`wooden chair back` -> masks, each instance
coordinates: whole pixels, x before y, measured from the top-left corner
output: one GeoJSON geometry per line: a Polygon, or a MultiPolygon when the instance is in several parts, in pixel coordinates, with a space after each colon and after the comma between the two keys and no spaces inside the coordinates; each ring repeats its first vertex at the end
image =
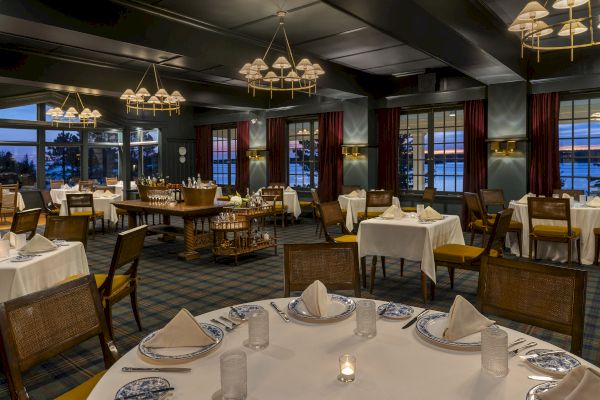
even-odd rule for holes
{"type": "Polygon", "coordinates": [[[270,188],[285,188],[286,186],[287,185],[283,182],[270,182],[269,185],[270,188]]]}
{"type": "Polygon", "coordinates": [[[91,275],[84,277],[0,304],[0,334],[2,349],[0,355],[8,383],[11,400],[23,400],[29,398],[22,379],[22,373],[39,364],[95,336],[99,338],[106,368],[110,367],[119,356],[115,346],[109,340],[109,334],[95,281],[91,275]]]}
{"type": "Polygon", "coordinates": [[[94,182],[89,180],[80,180],[78,186],[78,191],[82,192],[86,192],[93,191],[94,189],[94,182]]]}
{"type": "Polygon", "coordinates": [[[505,198],[502,189],[481,189],[479,193],[480,193],[480,198],[484,211],[489,212],[489,207],[498,207],[502,209],[506,208],[505,198]]]}
{"type": "Polygon", "coordinates": [[[113,186],[118,184],[118,178],[114,177],[106,177],[105,180],[107,186],[113,186]]]}
{"type": "Polygon", "coordinates": [[[44,236],[51,240],[57,239],[71,241],[78,241],[82,243],[87,250],[87,245],[89,221],[89,217],[85,216],[47,216],[46,221],[44,236]]]}
{"type": "Polygon", "coordinates": [[[52,209],[53,210],[59,209],[58,208],[53,202],[49,191],[45,190],[41,190],[43,191],[40,191],[45,207],[44,207],[49,213],[52,209]]]}
{"type": "Polygon", "coordinates": [[[528,205],[528,214],[529,232],[533,232],[533,219],[551,220],[566,221],[567,225],[567,232],[570,237],[572,234],[571,218],[570,205],[570,200],[565,198],[551,198],[527,197],[528,205]]]}
{"type": "Polygon", "coordinates": [[[40,214],[42,210],[40,208],[36,208],[15,213],[12,221],[10,231],[17,234],[25,233],[29,233],[27,239],[31,239],[36,233],[38,223],[40,214]]]}
{"type": "Polygon", "coordinates": [[[392,205],[393,201],[393,191],[377,190],[375,191],[369,191],[366,193],[365,212],[365,217],[367,217],[369,208],[374,207],[388,207],[392,205]]]}
{"type": "Polygon", "coordinates": [[[108,275],[106,279],[99,288],[100,294],[102,298],[107,297],[112,293],[112,285],[114,276],[118,270],[128,265],[128,269],[124,272],[119,272],[119,274],[128,275],[131,280],[136,280],[138,265],[147,231],[147,225],[142,225],[124,232],[118,234],[108,275]]]}
{"type": "Polygon", "coordinates": [[[4,215],[11,215],[17,211],[17,204],[19,189],[19,184],[4,184],[0,186],[0,201],[1,213],[4,215]]]}
{"type": "Polygon", "coordinates": [[[61,189],[64,185],[64,180],[52,180],[51,178],[50,183],[50,189],[61,189]]]}
{"type": "Polygon", "coordinates": [[[498,212],[495,219],[491,229],[490,237],[487,243],[485,252],[483,253],[489,255],[493,249],[498,255],[502,254],[504,248],[506,235],[508,231],[514,210],[511,208],[509,208],[498,212]]]}
{"type": "Polygon", "coordinates": [[[266,198],[268,198],[268,201],[272,201],[275,203],[282,203],[283,201],[283,195],[284,189],[280,188],[265,188],[261,190],[261,195],[266,198]]]}
{"type": "Polygon", "coordinates": [[[302,291],[316,280],[320,280],[329,290],[354,290],[355,297],[361,297],[360,280],[359,275],[358,248],[357,243],[319,243],[315,244],[284,244],[284,297],[289,297],[291,291],[302,291]]]}
{"type": "Polygon", "coordinates": [[[361,188],[360,186],[356,185],[343,185],[342,188],[342,195],[350,194],[351,192],[360,190],[361,188]]]}
{"type": "Polygon", "coordinates": [[[467,221],[470,223],[476,220],[481,220],[485,224],[487,223],[487,219],[478,196],[476,193],[464,192],[463,196],[467,209],[467,213],[468,217],[467,221]]]}
{"type": "Polygon", "coordinates": [[[311,194],[312,200],[315,205],[320,204],[320,199],[318,193],[316,189],[311,189],[311,194]]]}
{"type": "Polygon", "coordinates": [[[91,208],[92,215],[95,215],[95,209],[93,199],[93,193],[67,193],[66,195],[67,203],[67,207],[68,215],[71,216],[72,208],[91,208]]]}
{"type": "Polygon", "coordinates": [[[580,195],[581,196],[585,194],[583,190],[576,190],[558,189],[554,189],[553,191],[553,195],[557,195],[561,198],[563,194],[567,194],[571,197],[578,199],[580,195]]]}
{"type": "Polygon", "coordinates": [[[43,199],[40,190],[26,190],[20,192],[22,198],[25,205],[25,209],[40,208],[43,210],[45,209],[44,199],[43,199]]]}
{"type": "Polygon", "coordinates": [[[427,203],[429,206],[433,206],[433,204],[435,200],[436,193],[436,189],[433,187],[428,187],[424,190],[422,199],[423,203],[427,203]]]}
{"type": "Polygon", "coordinates": [[[318,203],[317,206],[323,230],[327,241],[333,243],[334,239],[329,232],[329,228],[333,226],[339,226],[343,234],[350,234],[345,225],[345,221],[340,205],[338,201],[333,201],[331,202],[318,203]]]}
{"type": "Polygon", "coordinates": [[[477,301],[482,312],[547,329],[572,336],[571,352],[581,356],[583,340],[587,271],[577,269],[546,265],[536,263],[484,257],[480,268],[477,301]]]}

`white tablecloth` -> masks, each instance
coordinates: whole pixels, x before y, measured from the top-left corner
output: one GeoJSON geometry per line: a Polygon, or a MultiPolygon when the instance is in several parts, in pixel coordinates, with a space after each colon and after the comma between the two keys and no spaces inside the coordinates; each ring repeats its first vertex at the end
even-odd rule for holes
{"type": "MultiPolygon", "coordinates": [[[[89,274],[89,270],[85,250],[81,242],[69,242],[67,246],[60,246],[56,250],[45,253],[26,262],[13,262],[9,259],[0,261],[0,302],[2,302],[51,287],[73,275],[80,274],[85,275],[89,274]]],[[[19,253],[15,249],[11,249],[11,256],[15,256],[19,253]]]]}
{"type": "MultiPolygon", "coordinates": [[[[225,351],[241,349],[247,354],[247,387],[249,400],[315,399],[340,400],[390,399],[431,400],[522,400],[529,389],[541,382],[527,379],[528,375],[540,375],[517,357],[509,359],[509,374],[503,378],[494,378],[481,370],[481,352],[465,352],[446,350],[428,343],[419,338],[414,327],[404,330],[400,328],[406,321],[396,322],[378,319],[377,324],[377,335],[369,340],[353,335],[356,324],[354,315],[343,321],[330,324],[300,323],[293,319],[291,323],[284,323],[265,300],[256,302],[269,311],[270,343],[266,349],[259,351],[250,350],[242,345],[248,336],[246,324],[227,334],[217,351],[179,366],[192,368],[192,373],[121,373],[121,367],[148,367],[157,366],[143,360],[135,347],[125,354],[108,371],[94,388],[87,400],[100,400],[113,399],[119,387],[142,377],[163,376],[175,389],[170,400],[217,399],[215,395],[220,389],[220,369],[219,358],[225,351]],[[356,355],[356,381],[351,383],[342,383],[336,380],[339,370],[338,357],[344,354],[356,355]]],[[[504,327],[508,334],[509,342],[521,337],[536,341],[540,348],[560,350],[541,340],[504,327]]],[[[195,317],[198,321],[211,323],[209,319],[228,314],[229,309],[225,308],[195,317]]],[[[281,309],[287,310],[288,299],[275,299],[281,309]]],[[[414,307],[415,315],[422,310],[414,307]]]]}
{"type": "MultiPolygon", "coordinates": [[[[119,182],[115,185],[106,185],[109,187],[114,187],[115,191],[115,194],[119,195],[123,197],[123,190],[124,182],[122,181],[117,181],[119,182]]],[[[135,181],[130,181],[130,189],[132,190],[136,190],[137,188],[135,181]]]]}
{"type": "Polygon", "coordinates": [[[287,206],[287,212],[297,218],[300,216],[302,211],[300,205],[297,192],[295,191],[284,191],[284,197],[283,201],[285,206],[287,206]]]}
{"type": "MultiPolygon", "coordinates": [[[[581,239],[581,260],[582,264],[588,265],[592,264],[594,259],[595,237],[593,233],[593,229],[600,226],[600,208],[583,207],[576,203],[571,209],[571,222],[573,227],[577,227],[582,230],[581,239]]],[[[562,262],[567,262],[567,244],[540,241],[538,244],[538,258],[562,262]]],[[[522,244],[523,257],[529,257],[529,239],[528,206],[511,200],[510,207],[515,210],[512,219],[523,223],[522,244]]],[[[518,256],[518,244],[516,235],[511,234],[506,237],[512,253],[518,256]]],[[[533,223],[556,226],[566,226],[566,222],[546,220],[538,220],[534,219],[533,223]]],[[[576,245],[573,244],[572,259],[576,261],[576,245]]]]}
{"type": "Polygon", "coordinates": [[[445,219],[428,224],[422,224],[415,218],[405,218],[398,220],[386,220],[378,218],[371,218],[360,223],[358,230],[359,256],[384,256],[398,258],[402,258],[413,261],[420,261],[422,271],[436,283],[436,271],[433,252],[434,248],[447,244],[465,244],[459,217],[455,215],[446,215],[445,219]]]}
{"type": "Polygon", "coordinates": [[[61,204],[65,199],[66,201],[66,194],[69,193],[78,193],[78,188],[67,189],[61,188],[59,189],[51,189],[50,191],[50,195],[53,203],[56,204],[61,204]]]}
{"type": "MultiPolygon", "coordinates": [[[[346,220],[346,227],[349,231],[353,230],[354,223],[358,223],[358,212],[364,212],[365,208],[366,201],[366,197],[350,197],[346,195],[341,195],[337,197],[341,207],[347,211],[346,220]]],[[[370,207],[369,211],[384,211],[389,207],[370,207]]],[[[393,197],[393,204],[399,206],[400,204],[398,197],[393,197]]]]}
{"type": "MultiPolygon", "coordinates": [[[[116,211],[116,209],[112,203],[116,202],[121,200],[121,196],[116,194],[111,197],[93,197],[94,206],[96,211],[104,211],[104,219],[115,224],[118,222],[118,217],[116,211]]],[[[67,201],[66,199],[61,202],[60,213],[61,216],[65,216],[68,215],[67,205],[67,201]]],[[[90,209],[80,208],[75,208],[71,211],[90,211],[90,209]]]]}

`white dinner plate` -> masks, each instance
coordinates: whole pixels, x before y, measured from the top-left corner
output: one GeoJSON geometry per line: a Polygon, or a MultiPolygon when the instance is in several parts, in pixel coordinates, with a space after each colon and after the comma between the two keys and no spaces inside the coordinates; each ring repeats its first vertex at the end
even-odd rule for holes
{"type": "Polygon", "coordinates": [[[347,318],[352,314],[356,307],[355,301],[347,297],[335,294],[330,294],[331,303],[326,315],[321,317],[315,316],[309,313],[301,297],[295,299],[290,302],[288,306],[289,314],[298,319],[309,322],[315,322],[319,323],[324,322],[336,322],[347,318]]]}
{"type": "Polygon", "coordinates": [[[382,317],[387,319],[396,320],[402,320],[410,317],[413,313],[413,308],[407,305],[402,304],[398,303],[384,303],[377,308],[377,313],[382,317]],[[385,312],[382,314],[380,314],[384,308],[385,308],[385,312]]]}
{"type": "Polygon", "coordinates": [[[147,400],[159,400],[164,393],[147,393],[154,390],[166,389],[170,387],[170,382],[161,377],[145,377],[133,381],[126,384],[119,389],[115,395],[115,399],[120,399],[137,394],[141,395],[135,398],[147,400]],[[141,393],[146,393],[142,396],[141,393]]]}
{"type": "Polygon", "coordinates": [[[527,392],[525,399],[528,400],[539,400],[539,397],[537,395],[545,392],[553,388],[558,385],[558,381],[549,381],[551,382],[547,382],[541,383],[535,386],[527,392]]]}
{"type": "Polygon", "coordinates": [[[449,340],[443,337],[443,334],[448,325],[448,313],[430,313],[420,317],[416,324],[416,329],[418,336],[428,342],[441,347],[454,350],[463,351],[479,351],[481,346],[481,333],[477,332],[475,333],[454,341],[449,340]]]}
{"type": "Polygon", "coordinates": [[[581,365],[577,359],[568,353],[550,354],[545,356],[543,353],[554,351],[549,349],[535,349],[526,353],[527,355],[534,354],[541,354],[538,357],[526,359],[525,362],[535,369],[550,375],[561,377],[565,375],[573,369],[581,365]]]}
{"type": "Polygon", "coordinates": [[[224,332],[218,327],[214,325],[206,323],[201,323],[202,328],[206,333],[214,338],[215,342],[206,346],[196,347],[161,348],[150,348],[145,346],[145,343],[156,335],[160,331],[155,331],[147,336],[139,343],[138,348],[140,354],[152,360],[157,361],[170,363],[185,362],[195,359],[202,356],[218,347],[224,338],[224,332]]]}

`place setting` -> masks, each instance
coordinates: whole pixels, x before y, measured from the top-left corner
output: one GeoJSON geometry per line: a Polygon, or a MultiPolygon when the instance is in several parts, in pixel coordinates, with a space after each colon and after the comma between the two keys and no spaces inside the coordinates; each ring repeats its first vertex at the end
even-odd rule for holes
{"type": "Polygon", "coordinates": [[[336,294],[329,294],[326,287],[321,281],[317,280],[307,287],[303,292],[301,296],[291,301],[287,307],[289,314],[297,320],[312,323],[327,323],[340,321],[350,317],[356,308],[356,304],[354,300],[348,297],[336,294]]]}

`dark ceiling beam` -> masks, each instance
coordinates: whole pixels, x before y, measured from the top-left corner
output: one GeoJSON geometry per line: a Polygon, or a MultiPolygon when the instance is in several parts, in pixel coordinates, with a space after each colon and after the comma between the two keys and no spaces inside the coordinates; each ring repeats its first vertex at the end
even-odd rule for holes
{"type": "Polygon", "coordinates": [[[395,38],[444,62],[467,75],[485,84],[490,84],[521,80],[525,80],[525,68],[519,59],[519,41],[500,28],[501,21],[475,0],[376,0],[372,1],[356,0],[325,0],[323,1],[350,15],[395,38]]]}
{"type": "MultiPolygon", "coordinates": [[[[268,43],[227,31],[188,16],[179,20],[171,13],[157,13],[155,7],[135,1],[119,0],[119,4],[97,0],[89,0],[83,8],[80,3],[68,1],[57,1],[21,0],[0,3],[0,31],[23,36],[54,38],[57,43],[67,43],[80,33],[145,47],[183,56],[200,61],[210,60],[212,65],[240,68],[243,63],[262,55],[268,43]],[[5,20],[1,20],[2,15],[12,17],[14,21],[5,20]],[[91,15],[89,9],[95,10],[91,15]],[[131,7],[123,6],[130,3],[131,7]]],[[[371,87],[363,84],[371,75],[325,61],[318,60],[327,72],[319,81],[321,87],[325,87],[358,95],[367,95],[371,87]]],[[[386,86],[390,80],[385,77],[375,77],[370,79],[370,85],[386,86]]],[[[300,51],[297,57],[307,56],[314,60],[318,58],[300,51]]],[[[93,40],[88,48],[93,50],[93,40]]]]}
{"type": "MultiPolygon", "coordinates": [[[[37,54],[28,54],[4,49],[0,49],[0,83],[23,85],[42,89],[60,91],[78,90],[85,94],[118,97],[127,88],[133,88],[141,78],[141,72],[118,67],[88,62],[79,62],[57,57],[48,57],[37,54]]],[[[256,97],[249,96],[245,88],[231,86],[203,84],[190,81],[183,81],[162,75],[166,87],[180,90],[190,105],[232,109],[265,109],[268,104],[268,96],[262,93],[256,97]]]]}

